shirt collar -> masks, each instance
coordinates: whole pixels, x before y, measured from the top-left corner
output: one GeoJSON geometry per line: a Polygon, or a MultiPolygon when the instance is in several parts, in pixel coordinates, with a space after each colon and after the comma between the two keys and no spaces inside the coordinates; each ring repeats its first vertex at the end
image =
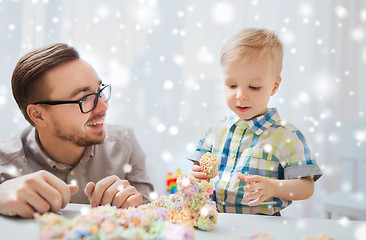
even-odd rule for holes
{"type": "Polygon", "coordinates": [[[280,117],[278,112],[276,108],[269,108],[267,113],[258,117],[252,119],[247,121],[239,118],[240,117],[233,113],[229,115],[228,119],[227,120],[228,126],[229,128],[234,124],[238,125],[241,123],[247,125],[255,134],[259,135],[274,124],[276,122],[280,120],[280,117]]]}

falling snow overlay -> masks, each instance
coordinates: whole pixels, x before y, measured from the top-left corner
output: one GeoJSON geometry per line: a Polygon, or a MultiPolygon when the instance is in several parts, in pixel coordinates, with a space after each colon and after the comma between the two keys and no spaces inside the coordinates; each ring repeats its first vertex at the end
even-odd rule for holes
{"type": "MultiPolygon", "coordinates": [[[[322,214],[322,199],[330,193],[341,188],[353,191],[356,199],[364,201],[365,196],[361,191],[364,187],[362,170],[366,163],[357,163],[353,185],[341,183],[342,163],[335,150],[340,145],[356,151],[366,148],[366,123],[348,134],[347,140],[338,132],[347,132],[350,122],[366,122],[366,1],[358,0],[351,1],[267,0],[251,0],[247,1],[229,0],[177,1],[173,4],[160,0],[121,1],[115,0],[88,1],[82,0],[76,2],[40,0],[25,1],[13,0],[0,0],[0,116],[0,139],[14,137],[28,125],[18,108],[11,91],[11,74],[20,56],[37,47],[57,42],[65,42],[77,48],[83,58],[93,66],[104,83],[112,83],[113,90],[106,119],[109,123],[126,125],[132,127],[145,152],[150,178],[157,190],[149,196],[155,200],[165,193],[165,174],[178,168],[185,174],[190,172],[191,164],[186,158],[195,148],[200,132],[227,114],[220,60],[221,47],[239,30],[249,27],[270,28],[276,32],[284,45],[284,56],[281,85],[277,93],[270,98],[269,106],[278,108],[282,118],[301,129],[316,152],[316,160],[320,165],[324,175],[315,185],[314,195],[308,200],[294,202],[291,207],[283,211],[282,216],[321,218],[322,214]]],[[[354,233],[355,239],[361,239],[366,233],[366,225],[361,225],[354,233]]],[[[338,220],[340,225],[346,229],[351,218],[341,215],[338,220]]],[[[8,173],[22,174],[20,169],[8,168],[8,173]]],[[[127,174],[136,166],[124,165],[124,170],[127,174]]],[[[272,146],[268,143],[263,151],[272,154],[272,146]]],[[[306,228],[300,220],[297,227],[306,228]]]]}

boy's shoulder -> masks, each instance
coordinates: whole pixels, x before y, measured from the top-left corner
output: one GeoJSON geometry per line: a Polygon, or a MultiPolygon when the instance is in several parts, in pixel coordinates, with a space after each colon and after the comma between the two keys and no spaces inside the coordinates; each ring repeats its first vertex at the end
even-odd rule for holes
{"type": "Polygon", "coordinates": [[[295,125],[287,121],[281,119],[273,124],[273,129],[276,129],[270,133],[277,136],[277,138],[280,134],[282,137],[282,139],[302,141],[301,142],[306,139],[302,131],[295,125]]]}

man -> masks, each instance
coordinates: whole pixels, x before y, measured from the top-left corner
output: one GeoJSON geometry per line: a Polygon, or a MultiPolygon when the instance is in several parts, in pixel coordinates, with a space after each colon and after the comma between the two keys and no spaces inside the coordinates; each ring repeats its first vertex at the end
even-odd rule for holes
{"type": "Polygon", "coordinates": [[[123,208],[140,205],[149,201],[149,193],[154,190],[147,176],[145,164],[145,156],[132,130],[121,126],[104,125],[104,121],[111,93],[111,86],[102,83],[94,69],[86,62],[80,58],[78,52],[73,48],[65,44],[58,43],[32,51],[21,58],[15,68],[12,78],[12,89],[14,97],[20,109],[27,120],[31,125],[22,132],[19,137],[0,142],[0,214],[30,218],[35,212],[42,213],[49,211],[55,212],[65,207],[70,201],[76,203],[90,203],[92,207],[108,204],[123,208]]]}

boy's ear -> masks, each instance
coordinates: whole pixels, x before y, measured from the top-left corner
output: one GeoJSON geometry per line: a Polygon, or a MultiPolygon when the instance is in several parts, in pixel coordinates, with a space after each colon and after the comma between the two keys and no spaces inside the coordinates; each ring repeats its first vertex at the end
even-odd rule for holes
{"type": "Polygon", "coordinates": [[[27,107],[27,113],[29,117],[33,122],[35,126],[43,127],[47,125],[46,121],[45,120],[43,115],[44,113],[43,109],[40,106],[32,104],[29,104],[27,107]]]}
{"type": "Polygon", "coordinates": [[[282,78],[281,80],[281,76],[278,76],[274,84],[274,85],[271,95],[272,96],[276,93],[280,85],[282,78]]]}

